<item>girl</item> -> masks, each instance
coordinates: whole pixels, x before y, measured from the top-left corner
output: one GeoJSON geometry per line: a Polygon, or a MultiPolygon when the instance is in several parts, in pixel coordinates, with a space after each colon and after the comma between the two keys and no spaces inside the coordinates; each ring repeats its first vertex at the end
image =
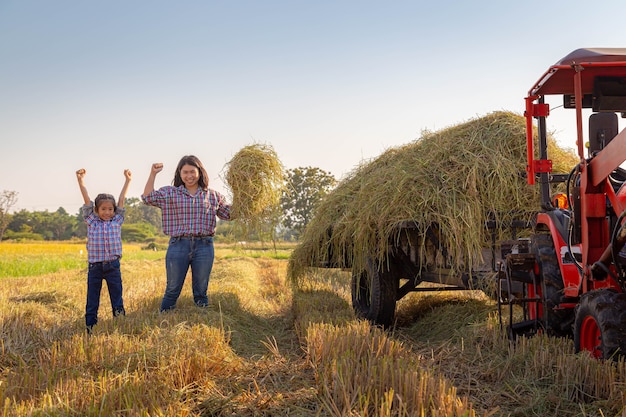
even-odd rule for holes
{"type": "Polygon", "coordinates": [[[120,259],[122,255],[121,228],[124,218],[124,200],[131,178],[131,173],[129,169],[124,170],[125,181],[116,207],[115,198],[109,194],[99,194],[92,204],[84,183],[85,169],[80,169],[75,172],[84,202],[82,212],[87,228],[88,276],[86,312],[85,317],[87,330],[89,334],[98,320],[98,311],[103,278],[106,281],[114,317],[125,314],[122,295],[122,283],[120,267],[120,259]]]}
{"type": "Polygon", "coordinates": [[[141,200],[146,204],[158,207],[162,210],[163,230],[170,238],[166,256],[166,271],[167,281],[165,293],[160,308],[161,312],[174,309],[182,289],[189,266],[192,272],[192,290],[195,304],[200,307],[208,307],[207,290],[214,257],[213,237],[218,217],[224,220],[230,220],[231,205],[227,204],[224,195],[208,188],[209,180],[206,171],[199,159],[191,154],[183,157],[179,162],[174,175],[173,186],[164,186],[155,191],[154,186],[156,175],[164,168],[162,163],[153,163],[141,200]]]}

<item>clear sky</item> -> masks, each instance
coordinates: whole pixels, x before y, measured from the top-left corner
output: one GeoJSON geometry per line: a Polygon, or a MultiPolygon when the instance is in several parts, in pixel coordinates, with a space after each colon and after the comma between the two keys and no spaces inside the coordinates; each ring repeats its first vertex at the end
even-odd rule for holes
{"type": "MultiPolygon", "coordinates": [[[[75,215],[82,203],[74,172],[80,167],[87,169],[86,185],[93,197],[102,191],[118,195],[124,181],[123,170],[128,167],[134,174],[128,197],[140,197],[153,161],[166,164],[155,185],[170,185],[177,162],[183,154],[196,154],[205,164],[214,189],[229,194],[221,179],[225,165],[241,147],[254,143],[272,144],[286,168],[316,166],[341,179],[363,161],[376,157],[388,148],[414,141],[424,129],[437,130],[501,109],[522,113],[526,92],[548,67],[573,50],[583,47],[626,47],[626,36],[618,18],[626,11],[624,0],[589,1],[517,1],[483,0],[468,1],[272,0],[99,0],[0,0],[0,190],[18,191],[18,202],[13,210],[54,211],[60,207],[75,215]]],[[[572,125],[553,126],[558,140],[573,148],[572,125]]]]}

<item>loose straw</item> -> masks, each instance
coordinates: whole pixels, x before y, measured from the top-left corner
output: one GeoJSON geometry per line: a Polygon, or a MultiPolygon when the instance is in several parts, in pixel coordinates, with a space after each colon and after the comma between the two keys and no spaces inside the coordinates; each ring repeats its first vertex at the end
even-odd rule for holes
{"type": "Polygon", "coordinates": [[[225,180],[232,193],[232,208],[231,217],[248,227],[257,228],[267,223],[275,220],[280,206],[280,201],[285,182],[283,166],[272,146],[261,144],[251,144],[239,150],[225,166],[225,180]]]}

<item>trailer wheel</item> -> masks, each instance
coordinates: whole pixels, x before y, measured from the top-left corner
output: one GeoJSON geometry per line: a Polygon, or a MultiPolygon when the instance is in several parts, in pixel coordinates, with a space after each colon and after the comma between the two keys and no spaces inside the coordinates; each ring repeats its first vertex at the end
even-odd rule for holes
{"type": "Polygon", "coordinates": [[[532,236],[532,250],[536,257],[539,268],[539,276],[541,284],[541,289],[546,301],[546,307],[543,316],[547,329],[548,334],[564,337],[571,337],[574,318],[573,310],[561,310],[557,311],[552,309],[563,302],[564,294],[564,284],[558,260],[553,241],[551,236],[546,234],[537,234],[532,236]]]}
{"type": "Polygon", "coordinates": [[[575,352],[588,351],[594,358],[609,359],[615,359],[626,356],[626,294],[614,292],[613,290],[603,289],[590,292],[583,295],[577,308],[574,328],[575,352]]]}
{"type": "Polygon", "coordinates": [[[357,317],[366,319],[373,324],[388,327],[393,324],[395,316],[395,310],[397,298],[398,280],[396,275],[393,271],[392,260],[381,269],[378,264],[374,259],[368,259],[366,263],[366,269],[358,273],[353,272],[351,285],[352,293],[352,302],[353,308],[357,317]]]}

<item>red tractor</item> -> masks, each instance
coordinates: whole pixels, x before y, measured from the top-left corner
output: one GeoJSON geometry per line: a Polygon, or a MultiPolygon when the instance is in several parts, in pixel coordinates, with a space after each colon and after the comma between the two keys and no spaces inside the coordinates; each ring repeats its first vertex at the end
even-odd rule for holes
{"type": "Polygon", "coordinates": [[[626,159],[626,128],[618,134],[618,115],[626,118],[626,49],[616,48],[577,49],[547,70],[531,88],[525,100],[525,113],[527,129],[527,182],[540,188],[541,210],[536,216],[531,237],[501,242],[502,262],[499,276],[501,320],[504,306],[509,308],[509,323],[507,327],[510,336],[542,332],[552,335],[573,337],[576,351],[588,351],[596,358],[614,358],[626,355],[626,263],[620,261],[626,236],[626,227],[622,229],[626,215],[626,171],[619,167],[626,159]],[[575,112],[577,152],[581,162],[568,174],[558,175],[552,173],[552,164],[547,151],[547,119],[550,114],[549,99],[561,99],[563,110],[575,112]],[[555,198],[554,193],[558,182],[566,199],[555,198]],[[522,305],[523,319],[514,314],[514,305],[522,305]],[[587,117],[588,113],[588,137],[584,135],[583,126],[587,117]],[[585,156],[585,141],[588,149],[585,156]]]}

